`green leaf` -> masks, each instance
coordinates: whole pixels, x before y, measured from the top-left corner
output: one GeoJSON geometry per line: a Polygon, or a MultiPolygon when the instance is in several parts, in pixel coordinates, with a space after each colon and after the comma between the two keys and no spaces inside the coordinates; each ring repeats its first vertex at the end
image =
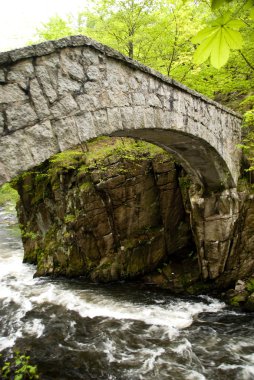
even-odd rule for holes
{"type": "Polygon", "coordinates": [[[206,61],[210,55],[212,65],[217,68],[221,67],[228,61],[229,55],[231,49],[241,49],[243,44],[243,39],[241,34],[238,30],[244,23],[240,20],[231,20],[229,15],[224,15],[214,20],[211,27],[208,27],[200,31],[192,40],[193,43],[200,43],[200,45],[197,49],[194,55],[194,63],[202,63],[206,61]]]}
{"type": "Polygon", "coordinates": [[[254,20],[254,7],[252,10],[251,8],[250,14],[250,18],[254,20]]]}
{"type": "Polygon", "coordinates": [[[224,15],[214,20],[211,24],[211,25],[215,27],[220,26],[225,26],[231,19],[229,14],[224,14],[224,15]]]}
{"type": "Polygon", "coordinates": [[[241,49],[243,44],[243,39],[241,34],[240,33],[240,32],[227,28],[223,28],[223,34],[226,41],[230,49],[241,49]]]}
{"type": "Polygon", "coordinates": [[[241,28],[242,27],[246,26],[246,25],[242,20],[236,19],[232,19],[234,20],[229,20],[231,21],[227,22],[227,27],[229,27],[233,29],[237,29],[237,30],[241,28]]]}
{"type": "Polygon", "coordinates": [[[219,69],[220,68],[226,63],[229,57],[230,49],[225,39],[224,31],[221,27],[221,29],[219,33],[217,33],[216,38],[213,42],[213,47],[211,51],[211,63],[214,67],[219,69]]]}
{"type": "Polygon", "coordinates": [[[200,43],[205,39],[209,37],[216,32],[216,29],[213,27],[206,27],[199,32],[191,39],[192,43],[197,44],[195,43],[200,43]]]}
{"type": "Polygon", "coordinates": [[[17,374],[19,375],[15,375],[14,380],[22,380],[23,378],[23,374],[17,374]]]}
{"type": "Polygon", "coordinates": [[[218,29],[215,34],[213,34],[208,38],[204,40],[196,50],[193,57],[194,63],[200,64],[206,61],[209,57],[214,46],[214,40],[216,43],[216,41],[215,37],[218,32],[218,29]]]}

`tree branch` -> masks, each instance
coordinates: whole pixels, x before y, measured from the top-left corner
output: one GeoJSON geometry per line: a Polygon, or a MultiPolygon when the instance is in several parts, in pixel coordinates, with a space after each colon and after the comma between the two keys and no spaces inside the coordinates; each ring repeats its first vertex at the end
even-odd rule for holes
{"type": "Polygon", "coordinates": [[[254,67],[245,56],[239,49],[239,52],[242,57],[248,66],[254,71],[254,67]]]}

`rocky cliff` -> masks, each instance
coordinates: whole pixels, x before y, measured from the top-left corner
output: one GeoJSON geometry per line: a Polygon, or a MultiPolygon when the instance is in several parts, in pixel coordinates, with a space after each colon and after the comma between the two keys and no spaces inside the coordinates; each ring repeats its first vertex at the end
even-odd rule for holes
{"type": "MultiPolygon", "coordinates": [[[[15,183],[20,195],[18,212],[25,252],[24,261],[38,264],[36,275],[49,275],[84,276],[95,281],[111,281],[135,277],[149,273],[162,265],[166,266],[170,258],[174,257],[177,262],[183,255],[194,263],[195,280],[199,275],[194,243],[191,232],[189,216],[186,212],[178,179],[178,169],[171,156],[155,146],[129,139],[114,139],[104,138],[91,143],[84,148],[59,154],[39,168],[20,177],[15,183]]],[[[188,280],[192,282],[192,274],[188,280]]]]}
{"type": "Polygon", "coordinates": [[[254,273],[253,241],[254,221],[254,200],[246,186],[242,191],[234,189],[210,194],[203,194],[201,190],[191,184],[190,180],[169,154],[157,147],[146,143],[130,139],[108,138],[104,137],[73,150],[58,154],[49,161],[18,178],[15,185],[20,195],[18,211],[25,251],[24,261],[37,264],[37,275],[84,276],[90,280],[104,282],[135,278],[154,283],[177,292],[196,292],[202,289],[227,289],[235,285],[238,280],[247,278],[254,273]]]}

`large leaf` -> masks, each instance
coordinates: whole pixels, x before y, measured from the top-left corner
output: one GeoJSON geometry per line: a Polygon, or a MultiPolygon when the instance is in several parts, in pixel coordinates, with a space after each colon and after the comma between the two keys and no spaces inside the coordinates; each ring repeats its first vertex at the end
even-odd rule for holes
{"type": "Polygon", "coordinates": [[[223,28],[223,34],[226,41],[230,49],[241,49],[243,44],[243,40],[242,35],[238,31],[227,28],[223,28]]]}
{"type": "Polygon", "coordinates": [[[207,27],[203,29],[194,36],[191,41],[195,44],[200,43],[204,40],[211,36],[212,34],[216,33],[216,29],[213,27],[207,27]]]}
{"type": "Polygon", "coordinates": [[[193,57],[194,63],[200,64],[204,62],[208,59],[211,54],[211,52],[214,47],[214,45],[216,42],[215,34],[219,33],[218,32],[218,30],[210,36],[210,37],[205,39],[196,50],[193,57]]]}
{"type": "Polygon", "coordinates": [[[211,51],[211,63],[214,67],[219,69],[221,67],[228,61],[230,50],[229,46],[225,38],[225,32],[222,27],[221,29],[216,35],[216,39],[214,39],[213,43],[213,47],[211,51]]]}
{"type": "Polygon", "coordinates": [[[246,25],[242,20],[236,19],[234,19],[227,22],[227,27],[238,30],[239,29],[242,27],[246,26],[246,25]]]}
{"type": "Polygon", "coordinates": [[[224,15],[214,20],[210,27],[207,27],[199,32],[192,40],[193,43],[199,43],[200,45],[197,49],[194,55],[194,62],[199,64],[205,62],[210,56],[211,60],[211,63],[214,67],[219,68],[223,66],[227,62],[229,55],[231,49],[239,49],[242,47],[243,41],[241,34],[238,30],[242,25],[241,20],[230,20],[229,15],[224,15]]]}

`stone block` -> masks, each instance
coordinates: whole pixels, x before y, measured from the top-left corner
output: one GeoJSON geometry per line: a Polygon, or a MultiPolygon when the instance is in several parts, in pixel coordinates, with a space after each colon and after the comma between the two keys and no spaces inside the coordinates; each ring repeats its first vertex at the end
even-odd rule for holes
{"type": "Polygon", "coordinates": [[[83,142],[87,141],[92,138],[96,137],[94,125],[92,116],[90,112],[88,112],[81,116],[76,116],[75,119],[76,124],[80,141],[83,142]]]}
{"type": "Polygon", "coordinates": [[[60,63],[60,59],[58,53],[54,52],[46,56],[37,57],[35,61],[36,67],[37,67],[41,66],[46,68],[49,72],[50,74],[50,70],[48,69],[54,69],[56,70],[61,67],[60,63]]]}
{"type": "Polygon", "coordinates": [[[140,106],[135,106],[137,107],[133,107],[134,126],[134,129],[144,129],[145,127],[145,112],[144,108],[140,106]]]}
{"type": "Polygon", "coordinates": [[[77,57],[73,57],[76,59],[71,59],[65,54],[61,54],[61,67],[64,73],[67,74],[74,79],[79,80],[79,81],[84,80],[84,72],[83,68],[81,64],[77,62],[77,57]]]}
{"type": "Polygon", "coordinates": [[[101,98],[99,102],[99,100],[98,97],[94,96],[90,96],[86,94],[84,94],[76,96],[76,101],[82,111],[94,111],[97,109],[101,108],[102,104],[101,98]]]}
{"type": "Polygon", "coordinates": [[[146,101],[149,106],[161,108],[162,106],[161,102],[157,95],[153,94],[149,94],[147,95],[146,96],[146,101]]]}
{"type": "Polygon", "coordinates": [[[35,53],[35,51],[34,46],[28,46],[23,48],[14,50],[9,52],[10,57],[13,62],[15,62],[19,60],[32,57],[35,53]]]}
{"type": "Polygon", "coordinates": [[[106,110],[98,110],[93,113],[93,118],[95,129],[95,133],[97,136],[106,134],[106,135],[110,133],[110,129],[108,125],[108,121],[107,112],[106,110]]]}
{"type": "Polygon", "coordinates": [[[138,106],[144,106],[146,103],[145,97],[143,93],[133,93],[132,96],[133,105],[138,106]]]}
{"type": "Polygon", "coordinates": [[[130,75],[129,83],[128,81],[129,87],[130,89],[136,91],[137,91],[139,87],[139,83],[135,77],[131,76],[130,75]]]}
{"type": "Polygon", "coordinates": [[[32,63],[29,59],[28,61],[26,60],[27,61],[22,61],[17,63],[10,68],[12,69],[8,72],[7,79],[8,81],[17,82],[15,83],[22,82],[27,82],[29,79],[30,78],[34,77],[34,68],[32,63]]]}
{"type": "Polygon", "coordinates": [[[155,120],[155,116],[153,107],[148,107],[144,109],[145,124],[145,128],[149,128],[153,129],[156,128],[155,120]]]}
{"type": "Polygon", "coordinates": [[[10,131],[16,130],[25,127],[30,126],[34,124],[38,121],[38,117],[35,112],[34,110],[29,103],[26,103],[22,105],[13,106],[12,108],[8,108],[6,112],[7,118],[7,126],[10,131]]]}
{"type": "Polygon", "coordinates": [[[83,60],[84,67],[86,67],[90,65],[98,65],[99,63],[99,61],[98,52],[97,52],[89,47],[85,47],[85,49],[83,51],[83,57],[82,62],[83,60]]]}
{"type": "Polygon", "coordinates": [[[109,108],[107,109],[108,117],[108,122],[109,128],[111,132],[117,131],[123,129],[121,114],[120,108],[109,108]]]}
{"type": "Polygon", "coordinates": [[[0,152],[6,153],[2,156],[1,154],[1,161],[5,169],[6,175],[10,178],[12,178],[23,171],[27,170],[34,165],[34,161],[29,149],[29,142],[27,138],[26,134],[24,130],[19,130],[12,134],[2,137],[0,141],[0,152]]]}
{"type": "Polygon", "coordinates": [[[61,151],[65,151],[63,150],[69,149],[81,143],[80,142],[80,141],[77,127],[75,122],[75,118],[73,117],[68,117],[56,121],[52,121],[52,128],[57,139],[60,150],[61,151]]]}
{"type": "Polygon", "coordinates": [[[65,117],[71,114],[74,114],[78,108],[78,105],[70,94],[69,94],[63,98],[59,101],[54,103],[54,104],[50,109],[51,113],[55,119],[60,119],[65,117]]]}
{"type": "Polygon", "coordinates": [[[1,53],[0,54],[0,64],[2,64],[0,65],[7,64],[12,61],[11,60],[9,53],[10,52],[3,52],[1,53]]]}
{"type": "Polygon", "coordinates": [[[37,66],[36,69],[36,73],[38,81],[41,83],[43,90],[44,94],[46,95],[49,100],[50,103],[53,103],[58,97],[57,93],[54,88],[52,84],[52,82],[46,67],[42,66],[37,66]]]}
{"type": "Polygon", "coordinates": [[[40,56],[47,55],[55,51],[55,47],[53,43],[51,41],[47,41],[36,45],[34,45],[34,51],[36,56],[40,56]]]}
{"type": "Polygon", "coordinates": [[[32,126],[33,127],[26,128],[25,133],[26,139],[29,146],[30,151],[34,161],[34,165],[37,165],[43,162],[50,157],[58,152],[59,152],[59,148],[58,143],[52,129],[50,121],[46,121],[46,122],[32,126]]]}
{"type": "Polygon", "coordinates": [[[103,90],[102,86],[100,82],[95,82],[89,81],[84,84],[84,93],[85,93],[90,96],[99,96],[99,95],[103,90]]]}
{"type": "Polygon", "coordinates": [[[55,47],[55,48],[59,49],[60,47],[60,49],[66,47],[68,47],[72,45],[72,41],[71,37],[64,37],[66,38],[62,38],[57,40],[52,41],[52,42],[55,47]]]}
{"type": "Polygon", "coordinates": [[[4,85],[0,86],[0,104],[8,103],[12,103],[28,99],[27,95],[23,92],[17,84],[6,84],[8,85],[4,85]]]}
{"type": "Polygon", "coordinates": [[[86,71],[87,78],[91,81],[93,81],[100,80],[101,76],[101,73],[98,67],[96,66],[89,66],[87,70],[86,71]]]}
{"type": "Polygon", "coordinates": [[[134,129],[134,108],[132,107],[124,107],[120,109],[122,110],[121,111],[122,121],[123,129],[127,130],[130,129],[134,129]]]}
{"type": "Polygon", "coordinates": [[[43,95],[42,91],[38,82],[37,79],[33,79],[30,83],[30,92],[35,109],[38,116],[41,119],[45,118],[50,115],[50,111],[49,111],[47,102],[44,96],[43,95]]]}
{"type": "Polygon", "coordinates": [[[111,106],[120,107],[124,107],[128,106],[132,104],[131,94],[122,92],[122,91],[117,90],[113,91],[109,90],[108,93],[108,94],[110,101],[111,106]]]}
{"type": "Polygon", "coordinates": [[[80,93],[81,91],[82,83],[81,83],[78,81],[70,79],[70,78],[59,71],[58,74],[58,94],[61,96],[71,93],[80,93]]]}

